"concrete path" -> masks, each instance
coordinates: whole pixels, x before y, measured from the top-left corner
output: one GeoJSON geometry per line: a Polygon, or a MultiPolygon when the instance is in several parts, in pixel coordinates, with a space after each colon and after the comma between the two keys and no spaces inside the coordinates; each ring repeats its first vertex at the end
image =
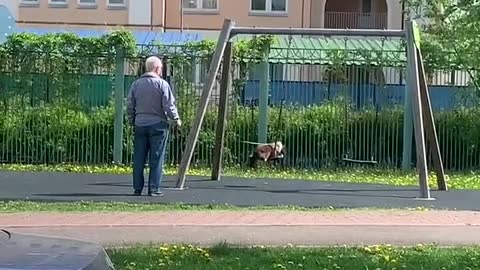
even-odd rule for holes
{"type": "Polygon", "coordinates": [[[296,212],[278,211],[256,211],[242,212],[238,211],[186,212],[114,213],[84,213],[80,214],[40,213],[0,214],[0,228],[15,232],[42,234],[58,236],[64,236],[99,242],[107,246],[129,245],[140,243],[177,243],[207,245],[212,245],[225,241],[232,244],[253,245],[311,245],[320,246],[345,244],[350,245],[379,244],[412,245],[420,243],[435,243],[443,245],[472,245],[480,243],[480,213],[469,211],[428,211],[420,212],[391,210],[387,211],[296,212]]]}

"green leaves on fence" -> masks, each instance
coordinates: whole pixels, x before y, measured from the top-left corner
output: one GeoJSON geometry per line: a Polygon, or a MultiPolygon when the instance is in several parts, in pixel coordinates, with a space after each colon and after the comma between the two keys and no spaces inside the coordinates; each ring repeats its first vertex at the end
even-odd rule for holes
{"type": "MultiPolygon", "coordinates": [[[[128,61],[137,63],[152,51],[139,50],[131,33],[124,31],[116,31],[100,38],[80,38],[72,34],[60,34],[41,36],[26,34],[16,34],[9,37],[8,41],[0,46],[0,162],[13,163],[110,163],[112,159],[114,110],[112,104],[115,49],[119,46],[124,47],[128,61]]],[[[280,127],[277,127],[278,108],[269,108],[269,140],[281,139],[287,145],[288,165],[303,168],[333,166],[346,154],[356,158],[365,159],[372,157],[383,164],[395,166],[401,158],[403,113],[401,109],[390,108],[379,113],[374,110],[357,111],[347,107],[348,102],[341,101],[306,107],[286,107],[280,127]]],[[[168,54],[170,63],[177,73],[174,84],[177,92],[179,105],[185,125],[177,136],[173,136],[170,144],[169,161],[175,164],[180,158],[182,148],[197,107],[198,87],[191,79],[196,64],[206,66],[215,46],[215,41],[203,41],[189,44],[173,51],[165,46],[156,45],[161,54],[168,54]]],[[[436,118],[442,153],[447,168],[476,168],[480,163],[480,125],[478,108],[465,110],[439,113],[436,118]]],[[[226,141],[225,158],[227,163],[236,165],[244,163],[252,147],[241,141],[257,141],[257,109],[241,106],[231,106],[226,141]]],[[[270,36],[261,36],[250,40],[239,40],[234,43],[234,59],[238,73],[233,82],[233,104],[238,105],[235,98],[239,97],[252,66],[263,58],[263,48],[275,40],[270,36]]],[[[217,114],[216,106],[210,106],[200,134],[199,141],[193,164],[210,165],[214,140],[214,130],[217,114]]],[[[338,53],[330,67],[334,80],[347,81],[344,54],[338,53]]],[[[124,150],[127,164],[132,153],[132,141],[131,128],[125,125],[124,150]]],[[[135,76],[129,73],[125,81],[129,81],[135,76]]]]}
{"type": "Polygon", "coordinates": [[[35,52],[40,53],[60,54],[64,56],[73,54],[77,56],[96,56],[114,54],[116,47],[120,46],[124,48],[127,55],[133,55],[136,51],[136,39],[130,31],[117,30],[97,38],[83,38],[71,33],[63,33],[47,34],[42,36],[26,33],[16,33],[9,36],[6,42],[0,45],[4,53],[8,53],[12,54],[21,51],[27,51],[31,53],[35,52]]]}
{"type": "MultiPolygon", "coordinates": [[[[351,153],[359,152],[373,154],[375,158],[387,165],[394,165],[401,160],[401,137],[397,134],[402,134],[403,112],[398,109],[385,110],[378,114],[374,110],[348,111],[347,119],[344,103],[332,103],[300,109],[293,107],[284,108],[285,118],[282,122],[281,129],[277,129],[278,108],[270,108],[269,139],[274,140],[279,136],[285,143],[289,154],[288,165],[295,167],[334,167],[347,151],[351,153]]],[[[0,149],[2,149],[1,161],[9,163],[75,163],[79,162],[94,163],[110,163],[112,158],[111,153],[113,146],[113,106],[100,107],[90,111],[84,111],[75,104],[67,103],[58,103],[32,107],[20,107],[12,105],[0,120],[0,149]]],[[[478,164],[478,155],[480,148],[480,122],[476,121],[480,112],[476,110],[465,110],[461,112],[444,112],[437,115],[437,126],[442,150],[447,168],[467,168],[478,164]],[[463,133],[463,137],[454,135],[463,133]]],[[[247,107],[240,107],[230,112],[226,141],[226,162],[230,165],[244,164],[252,146],[241,142],[256,140],[257,111],[247,107]]],[[[214,142],[216,111],[212,109],[207,112],[205,123],[201,131],[197,152],[194,158],[194,165],[209,165],[214,142]]],[[[179,160],[181,152],[175,150],[179,142],[185,141],[192,118],[187,121],[180,134],[171,138],[169,156],[169,162],[174,163],[179,160]]],[[[132,145],[132,136],[125,136],[125,145],[132,145]]],[[[126,148],[125,155],[132,155],[131,148],[126,148]]],[[[130,127],[125,126],[125,134],[131,132],[130,127]]],[[[196,107],[191,107],[192,112],[196,107]]]]}

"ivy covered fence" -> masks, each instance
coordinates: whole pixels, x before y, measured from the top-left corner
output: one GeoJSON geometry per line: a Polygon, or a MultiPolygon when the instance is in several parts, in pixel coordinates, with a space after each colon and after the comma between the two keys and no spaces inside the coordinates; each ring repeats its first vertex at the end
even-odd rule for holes
{"type": "MultiPolygon", "coordinates": [[[[113,160],[115,133],[114,128],[115,108],[114,104],[116,61],[117,49],[122,47],[125,82],[123,88],[126,94],[131,83],[141,71],[141,65],[147,55],[156,54],[164,56],[168,68],[167,77],[175,91],[184,126],[170,138],[168,163],[178,164],[189,128],[194,117],[201,88],[215,45],[214,41],[193,42],[182,45],[166,45],[158,44],[137,46],[131,32],[115,31],[99,38],[80,38],[72,34],[59,34],[40,36],[28,34],[14,34],[0,48],[0,163],[56,164],[69,163],[110,164],[113,160]]],[[[317,168],[336,167],[343,156],[361,159],[375,159],[384,167],[398,167],[401,160],[403,117],[402,101],[394,93],[402,93],[404,70],[402,59],[392,58],[392,52],[402,55],[401,46],[397,49],[366,50],[350,49],[346,46],[334,48],[302,48],[284,45],[279,37],[261,36],[250,39],[242,39],[234,41],[234,59],[233,80],[226,138],[225,161],[230,166],[243,166],[251,147],[242,141],[257,141],[258,109],[256,103],[258,92],[259,63],[266,60],[263,48],[267,45],[271,48],[269,56],[270,100],[268,134],[268,140],[280,139],[286,143],[288,156],[284,166],[310,169],[317,168]],[[287,101],[280,118],[278,105],[283,99],[287,101]],[[352,64],[352,57],[360,57],[362,62],[352,64]]],[[[471,170],[480,167],[480,123],[477,119],[479,108],[466,87],[462,99],[474,104],[462,107],[457,104],[446,111],[439,105],[435,117],[445,164],[448,169],[471,170]]],[[[214,92],[199,139],[193,163],[198,166],[211,164],[217,108],[214,92]]],[[[131,163],[133,137],[131,128],[123,121],[123,164],[131,163]]],[[[432,72],[442,68],[433,62],[427,62],[427,67],[433,67],[432,72]]]]}

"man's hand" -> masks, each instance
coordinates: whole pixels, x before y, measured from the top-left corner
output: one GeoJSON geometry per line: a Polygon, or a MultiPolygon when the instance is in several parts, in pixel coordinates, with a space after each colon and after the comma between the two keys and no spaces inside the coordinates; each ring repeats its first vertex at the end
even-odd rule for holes
{"type": "Polygon", "coordinates": [[[180,127],[182,126],[182,121],[178,118],[179,119],[174,119],[173,122],[175,125],[175,126],[180,127]]]}

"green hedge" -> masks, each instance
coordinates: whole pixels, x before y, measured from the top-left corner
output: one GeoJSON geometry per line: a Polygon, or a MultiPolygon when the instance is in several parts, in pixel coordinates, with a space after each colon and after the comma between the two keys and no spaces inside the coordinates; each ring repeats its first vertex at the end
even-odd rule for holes
{"type": "MultiPolygon", "coordinates": [[[[115,56],[118,47],[123,46],[131,75],[144,55],[154,53],[147,50],[138,50],[133,36],[130,32],[117,31],[99,38],[81,38],[72,34],[64,34],[40,36],[25,34],[12,35],[0,48],[0,163],[84,163],[107,164],[112,162],[113,142],[113,107],[110,101],[113,97],[115,66],[115,56]]],[[[287,146],[286,166],[305,168],[335,167],[344,155],[357,159],[375,159],[385,166],[398,166],[402,156],[403,115],[401,109],[393,108],[379,113],[366,109],[360,112],[345,107],[345,102],[338,101],[327,104],[299,108],[291,107],[285,108],[281,127],[277,126],[278,108],[270,109],[269,140],[281,139],[287,146]]],[[[480,164],[480,125],[478,110],[462,110],[437,114],[437,124],[441,147],[446,167],[450,169],[477,169],[480,164]]],[[[169,151],[169,163],[177,164],[196,109],[196,96],[187,91],[193,90],[190,75],[193,62],[204,63],[212,55],[215,43],[208,40],[177,48],[169,48],[160,45],[149,48],[169,55],[169,63],[178,74],[176,82],[179,106],[185,125],[171,140],[169,151]]],[[[243,165],[252,147],[242,141],[257,141],[257,111],[244,107],[232,106],[226,138],[225,161],[231,165],[243,165]]],[[[261,59],[262,47],[274,41],[272,36],[261,36],[249,41],[239,41],[234,44],[234,59],[238,64],[239,78],[234,80],[232,92],[238,96],[249,73],[249,65],[261,59]]],[[[209,108],[201,133],[193,164],[210,165],[214,143],[216,108],[209,108]]],[[[126,125],[124,140],[124,163],[130,163],[132,154],[132,129],[126,125]]],[[[341,70],[345,60],[340,57],[330,68],[341,70]]],[[[125,76],[126,92],[134,76],[125,76]]],[[[385,66],[391,66],[389,62],[385,61],[385,66]]]]}
{"type": "MultiPolygon", "coordinates": [[[[400,109],[392,108],[386,111],[365,110],[358,112],[346,108],[343,102],[298,108],[292,107],[284,107],[283,118],[278,128],[278,108],[269,108],[269,140],[281,139],[286,145],[288,157],[285,161],[285,166],[307,168],[335,167],[344,155],[348,153],[350,158],[363,159],[375,159],[385,166],[398,166],[401,162],[403,134],[403,114],[400,109]]],[[[2,104],[2,116],[0,120],[0,163],[84,163],[107,164],[112,162],[113,140],[113,105],[91,108],[75,102],[67,102],[43,103],[33,107],[18,97],[2,104]]],[[[464,109],[460,111],[446,112],[436,115],[436,123],[445,164],[448,169],[475,169],[479,167],[480,130],[479,111],[464,109]]],[[[256,141],[258,110],[246,107],[233,106],[229,114],[226,138],[225,161],[230,165],[244,165],[249,152],[254,147],[241,141],[256,141]]],[[[193,165],[210,165],[212,159],[217,111],[215,107],[211,107],[207,113],[193,161],[193,165]]],[[[196,109],[196,104],[191,102],[180,106],[180,110],[185,123],[179,133],[172,136],[169,148],[169,163],[177,164],[196,109]]],[[[124,163],[130,163],[133,147],[131,128],[125,124],[124,151],[124,163]]]]}

